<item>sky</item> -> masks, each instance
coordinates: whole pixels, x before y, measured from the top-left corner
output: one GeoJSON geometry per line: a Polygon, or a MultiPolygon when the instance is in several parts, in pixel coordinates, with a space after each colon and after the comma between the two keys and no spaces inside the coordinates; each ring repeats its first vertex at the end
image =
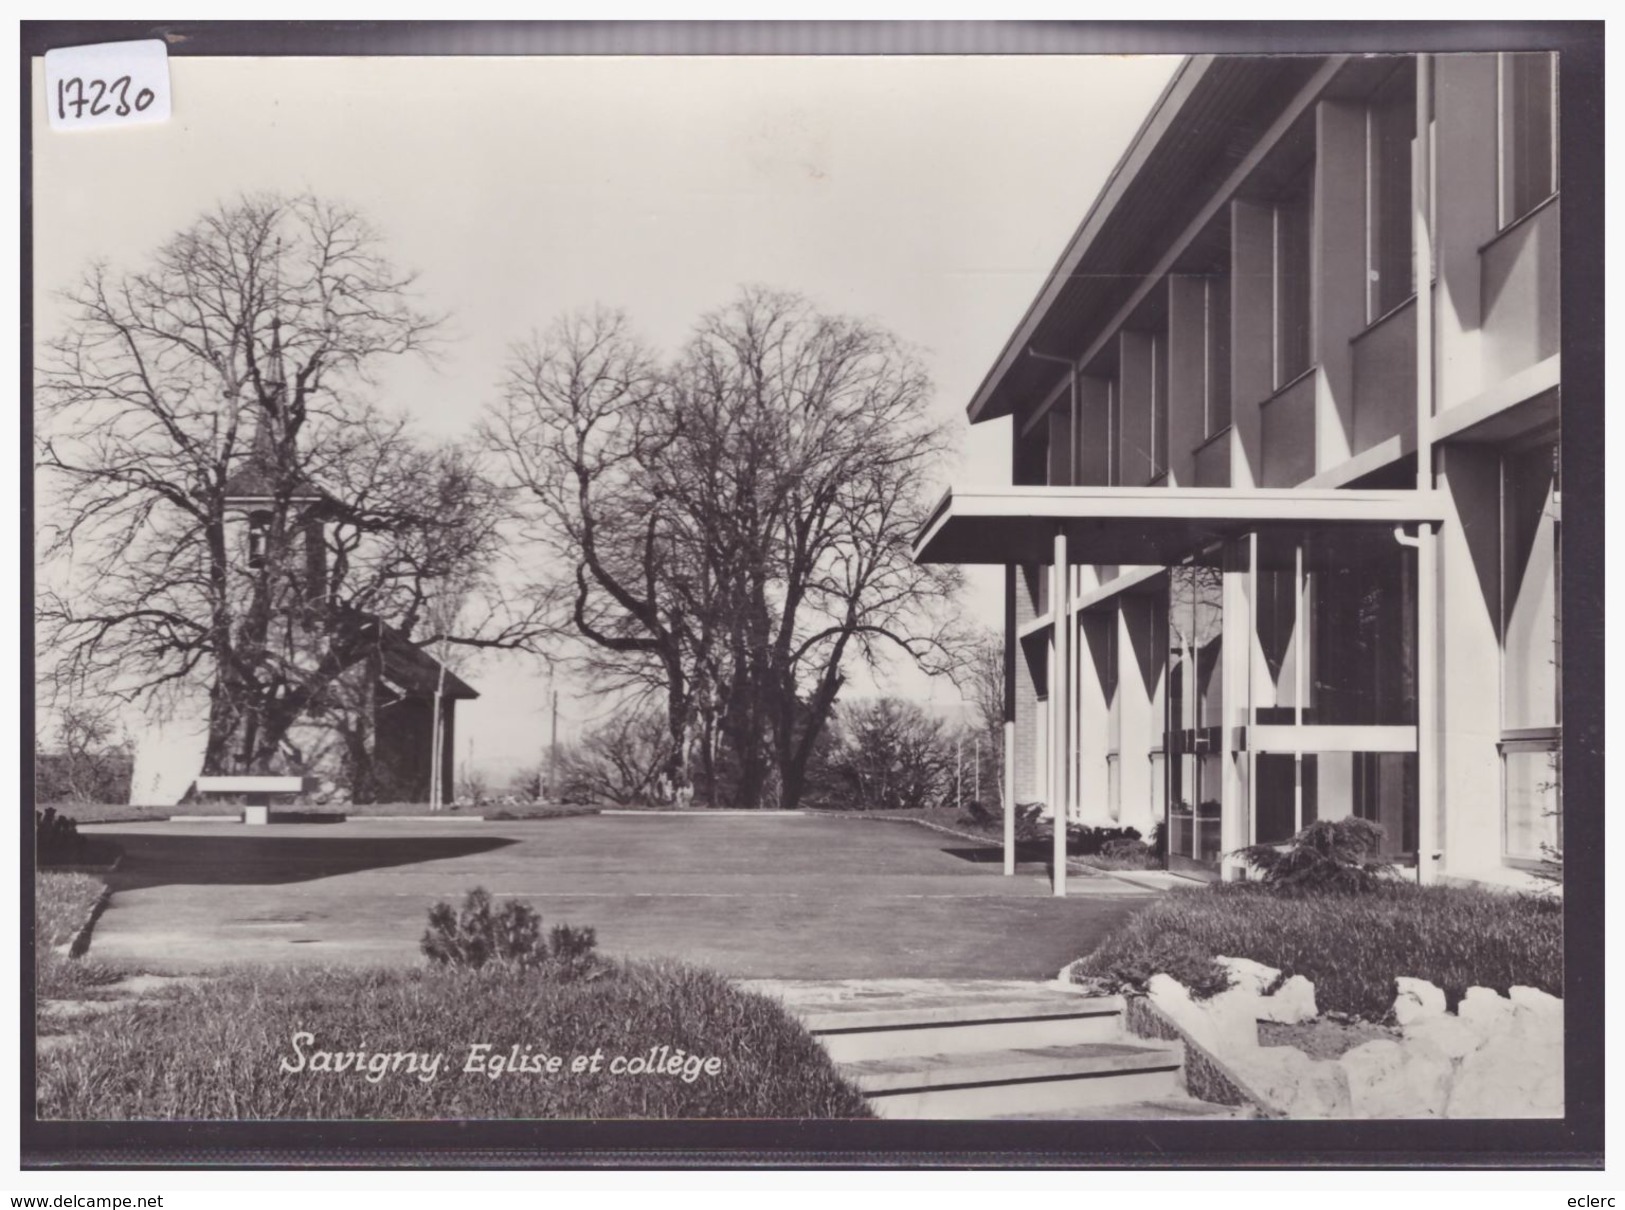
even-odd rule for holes
{"type": "MultiPolygon", "coordinates": [[[[313,192],[358,207],[380,230],[397,265],[416,271],[423,304],[450,317],[438,360],[391,362],[375,387],[380,403],[409,413],[426,434],[464,436],[493,398],[510,346],[561,313],[598,302],[625,308],[641,335],[666,352],[681,346],[695,320],[750,282],[799,291],[825,310],[869,317],[917,348],[935,383],[934,407],[954,422],[958,449],[941,487],[1008,484],[1008,420],[969,427],[963,411],[1178,62],[1146,56],[806,57],[171,59],[173,114],[167,124],[55,133],[36,104],[33,143],[35,319],[42,340],[62,322],[53,295],[95,258],[134,271],[161,242],[218,203],[245,191],[313,192]]],[[[548,738],[548,674],[538,665],[505,656],[473,663],[466,674],[483,695],[459,710],[459,755],[498,779],[539,759],[548,738]]],[[[959,700],[955,687],[894,667],[877,678],[859,677],[854,693],[901,693],[945,705],[959,700]]],[[[963,607],[990,629],[1002,624],[1000,576],[974,568],[963,607]]],[[[562,680],[559,732],[567,740],[602,707],[562,680]]],[[[43,90],[42,61],[35,60],[36,96],[43,90]]]]}

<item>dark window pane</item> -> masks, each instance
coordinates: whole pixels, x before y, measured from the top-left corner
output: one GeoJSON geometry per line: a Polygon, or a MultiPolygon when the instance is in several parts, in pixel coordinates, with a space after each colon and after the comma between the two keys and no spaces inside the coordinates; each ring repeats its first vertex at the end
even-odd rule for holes
{"type": "Polygon", "coordinates": [[[1305,171],[1276,207],[1275,260],[1276,387],[1283,385],[1308,369],[1311,363],[1311,218],[1312,168],[1305,171]]]}
{"type": "Polygon", "coordinates": [[[1228,277],[1215,277],[1207,283],[1207,383],[1206,436],[1213,436],[1231,424],[1230,376],[1231,372],[1230,345],[1230,281],[1228,277]]]}
{"type": "Polygon", "coordinates": [[[1168,339],[1164,333],[1152,336],[1152,478],[1167,472],[1169,462],[1168,351],[1168,339]]]}
{"type": "Polygon", "coordinates": [[[1414,555],[1381,532],[1315,540],[1305,551],[1310,580],[1310,687],[1306,722],[1327,725],[1414,725],[1416,721],[1416,600],[1414,555]]]}
{"type": "Polygon", "coordinates": [[[1502,223],[1512,223],[1555,192],[1553,125],[1555,55],[1545,52],[1506,54],[1502,56],[1502,223]]]}
{"type": "Polygon", "coordinates": [[[1397,70],[1374,96],[1369,116],[1369,166],[1371,177],[1368,197],[1370,229],[1370,301],[1368,319],[1373,320],[1402,304],[1414,291],[1412,248],[1412,146],[1415,129],[1415,77],[1414,64],[1397,70]]]}
{"type": "Polygon", "coordinates": [[[1294,835],[1296,761],[1291,754],[1260,753],[1256,758],[1254,795],[1256,839],[1258,843],[1282,843],[1294,835]]]}

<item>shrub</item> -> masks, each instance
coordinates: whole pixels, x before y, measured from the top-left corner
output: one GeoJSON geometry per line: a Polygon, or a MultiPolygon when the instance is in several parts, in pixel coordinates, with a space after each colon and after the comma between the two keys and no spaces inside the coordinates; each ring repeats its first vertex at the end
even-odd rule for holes
{"type": "Polygon", "coordinates": [[[1563,913],[1561,901],[1549,896],[1523,896],[1475,888],[1429,886],[1385,879],[1369,894],[1354,896],[1283,895],[1259,883],[1230,883],[1168,893],[1141,910],[1075,967],[1075,979],[1110,973],[1137,987],[1159,966],[1182,982],[1188,981],[1173,966],[1200,975],[1204,970],[1193,955],[1245,957],[1315,982],[1318,1007],[1380,1021],[1391,1009],[1397,975],[1425,979],[1440,987],[1453,1007],[1471,986],[1484,986],[1505,994],[1515,984],[1563,995],[1563,913]]]}
{"type": "Polygon", "coordinates": [[[1076,824],[1067,824],[1068,835],[1067,848],[1069,854],[1077,856],[1092,856],[1102,854],[1106,845],[1124,840],[1139,842],[1141,835],[1139,831],[1131,827],[1098,827],[1076,824]]]}
{"type": "Polygon", "coordinates": [[[129,1003],[76,1026],[81,1041],[38,1056],[37,1116],[60,1120],[408,1120],[815,1119],[872,1117],[864,1098],[841,1077],[826,1052],[777,1002],[742,990],[710,971],[670,964],[616,963],[593,980],[559,981],[536,969],[498,978],[445,965],[407,970],[324,967],[257,967],[218,972],[216,978],[129,1003]],[[477,1045],[492,1059],[533,1051],[556,1055],[642,1056],[655,1047],[721,1059],[720,1071],[690,1081],[672,1076],[630,1077],[565,1069],[557,1074],[465,1072],[465,1062],[477,1045]],[[431,1053],[444,1059],[430,1081],[393,1067],[375,1080],[352,1069],[288,1071],[296,1031],[314,1036],[302,1052],[431,1053]]]}
{"type": "Polygon", "coordinates": [[[996,817],[979,801],[973,799],[966,805],[965,816],[967,817],[966,822],[977,825],[989,825],[997,822],[996,817]]]}
{"type": "Polygon", "coordinates": [[[36,811],[36,855],[39,866],[47,866],[73,864],[82,857],[85,846],[84,838],[79,834],[76,822],[71,817],[58,814],[53,807],[47,807],[42,811],[36,811]]]}
{"type": "Polygon", "coordinates": [[[1049,828],[1041,817],[1045,807],[1043,802],[1016,803],[1015,814],[1015,837],[1017,841],[1030,841],[1048,838],[1051,834],[1049,828]]]}
{"type": "Polygon", "coordinates": [[[429,910],[429,925],[419,945],[432,964],[481,970],[491,967],[505,971],[524,971],[550,966],[559,977],[570,978],[589,973],[595,963],[596,931],[562,924],[553,927],[547,943],[542,940],[542,918],[525,901],[509,900],[499,911],[493,911],[490,896],[482,887],[468,893],[460,912],[442,901],[429,910]]]}
{"type": "Polygon", "coordinates": [[[1078,976],[1086,975],[1113,985],[1118,989],[1143,990],[1153,974],[1166,974],[1185,985],[1196,999],[1205,999],[1226,989],[1230,984],[1228,973],[1214,961],[1215,955],[1209,952],[1194,938],[1178,933],[1167,933],[1135,938],[1137,943],[1113,947],[1109,941],[1087,959],[1078,976]]]}
{"type": "Polygon", "coordinates": [[[1361,893],[1373,890],[1391,865],[1378,858],[1383,832],[1381,826],[1356,816],[1335,820],[1319,820],[1305,827],[1284,847],[1265,844],[1255,845],[1240,850],[1237,855],[1260,874],[1264,883],[1276,889],[1314,893],[1361,893]]]}

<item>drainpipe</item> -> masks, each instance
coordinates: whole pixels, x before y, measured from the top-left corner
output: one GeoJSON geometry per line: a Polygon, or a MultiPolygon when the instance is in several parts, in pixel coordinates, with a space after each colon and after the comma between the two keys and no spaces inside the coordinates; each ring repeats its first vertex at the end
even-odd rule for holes
{"type": "MultiPolygon", "coordinates": [[[[1437,752],[1439,742],[1437,534],[1431,524],[1422,523],[1413,540],[1395,532],[1401,543],[1417,549],[1417,681],[1418,883],[1436,882],[1441,857],[1437,752]]],[[[1431,227],[1432,103],[1432,56],[1417,55],[1416,135],[1413,168],[1413,244],[1417,287],[1416,392],[1416,490],[1420,493],[1434,490],[1431,425],[1434,413],[1435,369],[1434,245],[1431,227]]]]}

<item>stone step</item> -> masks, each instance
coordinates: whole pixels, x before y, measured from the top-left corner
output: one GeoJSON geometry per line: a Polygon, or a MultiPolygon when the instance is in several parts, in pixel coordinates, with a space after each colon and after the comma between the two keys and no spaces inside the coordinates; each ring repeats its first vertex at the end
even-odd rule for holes
{"type": "Polygon", "coordinates": [[[1072,1110],[1054,1110],[1047,1112],[1023,1112],[995,1115],[997,1120],[1252,1120],[1258,1115],[1250,1107],[1215,1104],[1186,1096],[1172,1096],[1149,1100],[1082,1107],[1072,1110]]]}
{"type": "Polygon", "coordinates": [[[811,1030],[836,1062],[956,1053],[982,1053],[1004,1049],[1061,1046],[1080,1043],[1117,1041],[1122,1035],[1120,1010],[1114,1008],[1087,1008],[1077,1013],[1030,1012],[1032,1006],[1008,1005],[988,1008],[989,1015],[974,1014],[957,1020],[815,1029],[811,1030]]]}
{"type": "Polygon", "coordinates": [[[1093,997],[1042,983],[992,980],[950,981],[919,979],[759,985],[759,989],[781,999],[838,1062],[946,1053],[986,1052],[1000,1049],[1114,1040],[1120,1036],[1121,997],[1093,997]]]}
{"type": "Polygon", "coordinates": [[[867,1059],[839,1064],[841,1072],[863,1092],[873,1109],[883,1118],[930,1119],[976,1119],[1011,1114],[1039,1115],[1177,1096],[1184,1048],[1178,1043],[1083,1042],[1074,1044],[867,1059]]]}

